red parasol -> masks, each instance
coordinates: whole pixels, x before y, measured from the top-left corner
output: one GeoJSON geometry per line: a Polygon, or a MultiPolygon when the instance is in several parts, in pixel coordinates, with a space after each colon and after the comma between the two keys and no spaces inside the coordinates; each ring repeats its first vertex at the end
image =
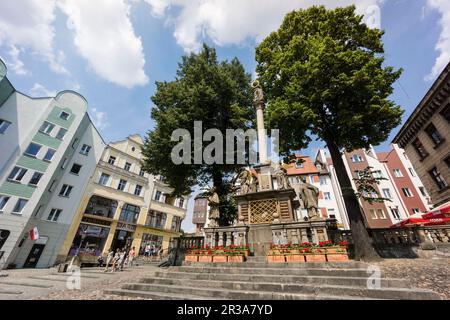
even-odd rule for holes
{"type": "Polygon", "coordinates": [[[450,203],[447,203],[443,205],[434,209],[431,211],[423,215],[423,218],[426,219],[439,219],[437,218],[445,219],[450,218],[450,203]]]}

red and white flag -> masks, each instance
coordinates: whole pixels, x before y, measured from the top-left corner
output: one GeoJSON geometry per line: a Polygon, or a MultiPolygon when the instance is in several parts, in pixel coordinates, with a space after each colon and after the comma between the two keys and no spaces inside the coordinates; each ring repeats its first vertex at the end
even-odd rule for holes
{"type": "Polygon", "coordinates": [[[29,231],[30,237],[32,241],[34,241],[38,239],[39,239],[39,233],[37,227],[35,227],[29,231]]]}

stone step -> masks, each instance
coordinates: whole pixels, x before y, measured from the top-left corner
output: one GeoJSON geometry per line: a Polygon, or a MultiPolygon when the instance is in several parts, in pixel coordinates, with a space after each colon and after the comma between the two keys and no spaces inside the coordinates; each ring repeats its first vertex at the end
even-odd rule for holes
{"type": "Polygon", "coordinates": [[[351,261],[347,262],[335,262],[313,263],[268,263],[266,260],[262,261],[258,261],[248,260],[247,262],[239,263],[220,263],[216,262],[211,263],[189,262],[183,262],[182,266],[203,267],[210,267],[233,268],[237,267],[240,268],[301,268],[311,269],[315,268],[322,269],[363,269],[369,266],[367,263],[351,261]]]}
{"type": "Polygon", "coordinates": [[[342,294],[333,295],[325,292],[321,293],[303,293],[281,292],[259,291],[234,290],[219,288],[209,288],[191,287],[175,285],[147,284],[138,283],[123,284],[122,290],[135,291],[147,291],[153,294],[166,293],[191,296],[194,295],[206,300],[212,299],[251,300],[331,300],[345,300],[352,299],[356,300],[365,299],[373,299],[373,298],[362,296],[346,296],[342,294]]]}
{"type": "Polygon", "coordinates": [[[178,272],[205,273],[224,274],[240,274],[277,275],[281,276],[290,275],[315,276],[331,276],[354,277],[366,277],[369,275],[366,269],[339,269],[317,268],[309,269],[311,268],[294,268],[290,267],[280,268],[260,268],[230,267],[211,267],[189,266],[177,266],[175,267],[170,267],[168,270],[178,272]]]}
{"type": "MultiPolygon", "coordinates": [[[[201,296],[182,294],[182,295],[174,293],[155,292],[147,291],[132,290],[122,289],[109,289],[104,291],[105,294],[111,294],[115,295],[133,297],[137,297],[154,300],[205,300],[205,297],[201,296]]],[[[217,299],[211,299],[209,300],[227,300],[223,298],[217,299]]]]}
{"type": "MultiPolygon", "coordinates": [[[[207,280],[217,280],[221,281],[260,282],[274,283],[293,284],[320,284],[339,285],[360,286],[367,287],[367,277],[351,277],[329,276],[289,276],[269,275],[239,274],[225,274],[203,273],[171,272],[156,271],[154,277],[176,279],[182,279],[186,281],[207,280]]],[[[385,278],[380,280],[381,287],[395,287],[410,288],[411,286],[410,282],[402,279],[389,279],[385,278]]],[[[146,282],[145,277],[141,282],[146,282]]]]}
{"type": "Polygon", "coordinates": [[[153,283],[132,283],[123,285],[122,289],[137,291],[146,291],[185,294],[191,295],[194,294],[200,296],[217,298],[246,299],[299,299],[299,295],[304,298],[311,296],[341,296],[366,298],[381,299],[396,299],[409,300],[413,299],[428,300],[441,299],[435,292],[423,290],[406,288],[386,288],[372,289],[349,286],[341,286],[310,284],[290,284],[268,283],[237,282],[231,282],[204,280],[200,280],[191,283],[192,287],[183,286],[186,282],[180,279],[150,278],[146,278],[146,281],[153,281],[153,283]]]}

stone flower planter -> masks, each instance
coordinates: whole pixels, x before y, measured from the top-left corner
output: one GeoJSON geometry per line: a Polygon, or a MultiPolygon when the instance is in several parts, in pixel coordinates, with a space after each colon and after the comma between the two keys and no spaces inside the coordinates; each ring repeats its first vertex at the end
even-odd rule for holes
{"type": "Polygon", "coordinates": [[[198,255],[188,254],[189,255],[185,255],[185,260],[183,261],[190,262],[198,262],[199,255],[198,257],[198,255]]]}
{"type": "Polygon", "coordinates": [[[291,254],[286,256],[286,262],[295,263],[300,263],[305,262],[305,256],[302,254],[291,254]]]}
{"type": "Polygon", "coordinates": [[[229,255],[228,258],[228,262],[237,262],[239,263],[244,262],[244,255],[229,255]]]}
{"type": "Polygon", "coordinates": [[[326,253],[342,253],[342,249],[343,250],[347,251],[345,247],[335,246],[331,246],[333,247],[325,247],[326,253]],[[339,252],[340,250],[341,252],[339,252]]]}
{"type": "Polygon", "coordinates": [[[221,262],[219,263],[227,262],[227,255],[213,255],[212,258],[212,262],[221,262]]]}
{"type": "Polygon", "coordinates": [[[347,253],[331,253],[333,254],[328,254],[326,255],[328,263],[329,262],[336,262],[347,261],[349,260],[348,255],[347,253]]]}
{"type": "Polygon", "coordinates": [[[212,262],[212,256],[210,255],[199,255],[198,258],[198,262],[212,262]]]}
{"type": "Polygon", "coordinates": [[[326,255],[324,254],[305,254],[306,262],[326,262],[326,255]]]}
{"type": "Polygon", "coordinates": [[[268,255],[267,258],[269,263],[282,263],[286,262],[285,257],[284,255],[268,255]]]}

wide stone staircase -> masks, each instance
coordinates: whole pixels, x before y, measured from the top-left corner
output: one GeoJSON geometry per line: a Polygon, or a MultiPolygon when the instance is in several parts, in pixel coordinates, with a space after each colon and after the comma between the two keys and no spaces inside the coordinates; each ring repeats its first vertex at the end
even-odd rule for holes
{"type": "Polygon", "coordinates": [[[140,279],[133,283],[126,283],[119,289],[110,289],[105,293],[125,296],[169,300],[175,299],[198,300],[214,299],[223,300],[278,300],[379,299],[414,299],[421,300],[440,299],[439,295],[431,291],[412,288],[409,282],[403,279],[389,279],[382,276],[377,279],[368,278],[374,273],[368,264],[352,261],[348,262],[324,263],[297,263],[270,264],[259,258],[250,257],[246,263],[185,263],[181,266],[155,269],[153,275],[140,279]]]}

